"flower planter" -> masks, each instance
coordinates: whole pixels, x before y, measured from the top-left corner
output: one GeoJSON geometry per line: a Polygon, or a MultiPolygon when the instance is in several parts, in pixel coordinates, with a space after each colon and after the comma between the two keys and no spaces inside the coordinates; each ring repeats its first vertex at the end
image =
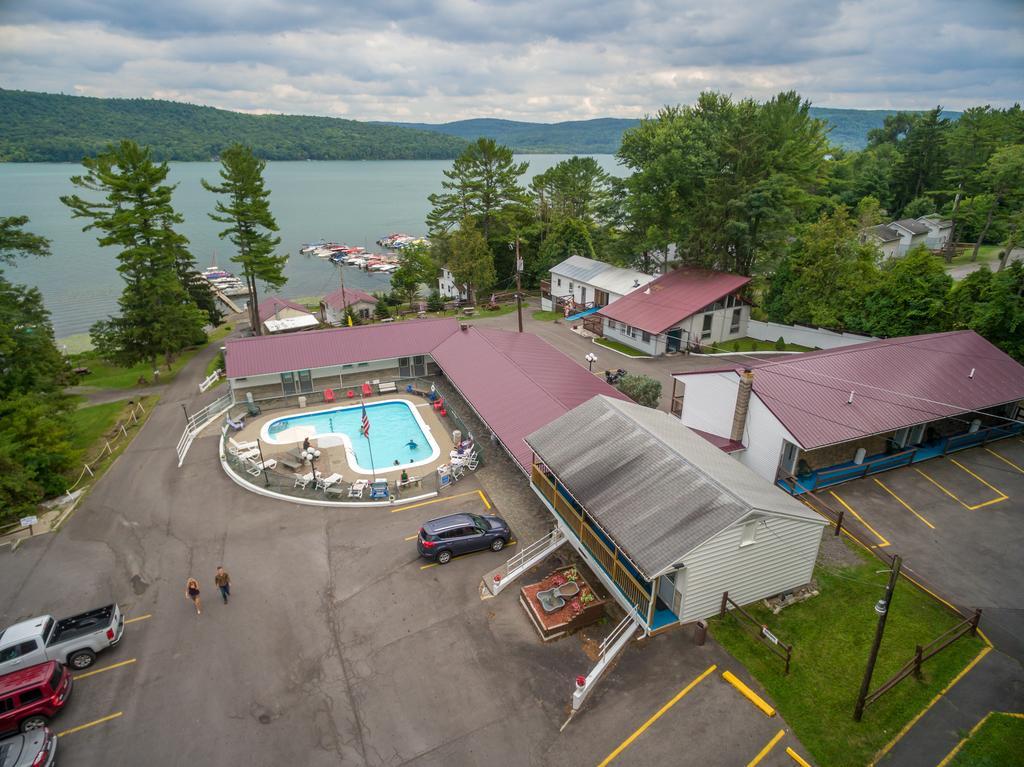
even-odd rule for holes
{"type": "Polygon", "coordinates": [[[605,607],[609,600],[600,596],[584,577],[581,566],[568,566],[555,570],[541,581],[524,586],[520,589],[520,601],[543,641],[550,641],[567,635],[601,619],[605,613],[605,607]],[[564,606],[552,612],[546,612],[537,597],[538,593],[561,585],[573,579],[581,588],[578,595],[567,600],[564,606]]]}

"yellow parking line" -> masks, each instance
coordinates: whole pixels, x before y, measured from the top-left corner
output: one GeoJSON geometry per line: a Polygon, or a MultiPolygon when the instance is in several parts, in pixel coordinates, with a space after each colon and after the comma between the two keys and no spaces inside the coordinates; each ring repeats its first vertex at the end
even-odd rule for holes
{"type": "Polygon", "coordinates": [[[145,620],[150,618],[153,616],[150,614],[146,614],[144,615],[125,620],[125,624],[128,624],[136,622],[145,620]]]}
{"type": "Polygon", "coordinates": [[[692,681],[678,693],[625,740],[600,763],[597,767],[605,767],[627,748],[659,718],[694,688],[700,682],[716,670],[717,665],[712,665],[692,681]]]}
{"type": "Polygon", "coordinates": [[[57,733],[58,737],[66,736],[111,720],[122,716],[123,712],[120,711],[99,719],[57,733]]]}
{"type": "Polygon", "coordinates": [[[984,450],[1015,469],[1019,472],[1024,473],[1024,468],[1011,461],[1000,454],[988,448],[983,448],[984,450]]]}
{"type": "Polygon", "coordinates": [[[73,677],[75,681],[121,667],[135,663],[137,659],[134,658],[91,671],[76,675],[73,677]]]}
{"type": "MultiPolygon", "coordinates": [[[[424,565],[419,568],[423,570],[434,567],[440,566],[440,563],[435,562],[424,565]]],[[[467,553],[469,554],[460,555],[460,558],[477,554],[483,553],[491,549],[486,549],[480,551],[467,553]]],[[[506,544],[504,548],[508,548],[517,545],[517,541],[513,540],[506,544]]]]}
{"type": "Polygon", "coordinates": [[[453,499],[470,495],[474,495],[479,491],[470,491],[449,496],[441,497],[405,506],[400,506],[389,510],[394,513],[453,499]]]}
{"type": "Polygon", "coordinates": [[[895,499],[903,506],[913,514],[921,521],[932,529],[936,527],[915,510],[894,492],[879,480],[875,477],[874,481],[895,499]]]}
{"type": "Polygon", "coordinates": [[[811,767],[811,765],[796,752],[790,747],[786,747],[785,753],[791,757],[800,767],[811,767]]]}
{"type": "Polygon", "coordinates": [[[950,462],[957,466],[964,471],[976,479],[1001,497],[996,501],[991,501],[978,505],[972,508],[978,508],[996,502],[1008,499],[1008,496],[1000,490],[996,488],[977,474],[972,471],[955,460],[950,458],[950,462]]]}
{"type": "Polygon", "coordinates": [[[418,534],[414,534],[416,535],[409,536],[404,539],[406,542],[414,540],[418,538],[418,534]]]}
{"type": "Polygon", "coordinates": [[[785,734],[785,730],[779,730],[776,734],[752,760],[748,763],[747,767],[754,767],[761,762],[764,757],[768,754],[785,734]]]}
{"type": "Polygon", "coordinates": [[[881,548],[887,547],[891,544],[885,538],[866,522],[855,510],[833,491],[829,491],[832,496],[846,509],[872,533],[879,539],[878,547],[881,548]]]}
{"type": "Polygon", "coordinates": [[[486,497],[482,489],[478,491],[481,499],[485,505],[486,509],[489,510],[492,508],[491,504],[486,497]]]}
{"type": "Polygon", "coordinates": [[[951,498],[959,503],[967,510],[976,510],[992,504],[1001,502],[1009,498],[1000,492],[979,477],[957,463],[957,465],[968,473],[977,478],[1000,495],[1000,497],[975,505],[969,505],[923,471],[916,468],[913,469],[951,498]]]}
{"type": "Polygon", "coordinates": [[[775,715],[775,709],[731,672],[727,670],[722,675],[724,680],[730,684],[767,716],[771,717],[775,715]]]}

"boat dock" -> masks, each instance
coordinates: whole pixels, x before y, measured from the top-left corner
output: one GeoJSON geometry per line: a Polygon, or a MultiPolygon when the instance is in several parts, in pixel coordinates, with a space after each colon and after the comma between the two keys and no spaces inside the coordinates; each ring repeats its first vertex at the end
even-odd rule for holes
{"type": "Polygon", "coordinates": [[[234,313],[241,313],[243,310],[236,305],[231,299],[218,288],[212,285],[211,284],[211,289],[215,296],[229,308],[234,313]]]}

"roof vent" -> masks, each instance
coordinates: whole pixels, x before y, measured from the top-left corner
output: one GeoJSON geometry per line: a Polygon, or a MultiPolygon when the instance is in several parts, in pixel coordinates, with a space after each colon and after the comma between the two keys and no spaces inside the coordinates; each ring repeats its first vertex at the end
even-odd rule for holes
{"type": "Polygon", "coordinates": [[[973,379],[975,374],[975,368],[971,368],[971,370],[968,377],[970,378],[968,379],[973,379]]]}
{"type": "Polygon", "coordinates": [[[635,279],[634,281],[633,288],[637,288],[640,287],[640,283],[638,279],[635,279]]]}
{"type": "Polygon", "coordinates": [[[460,329],[464,332],[468,331],[469,327],[469,323],[461,323],[460,325],[460,329]]]}
{"type": "Polygon", "coordinates": [[[847,404],[852,404],[854,399],[854,391],[851,390],[849,396],[847,404]]]}

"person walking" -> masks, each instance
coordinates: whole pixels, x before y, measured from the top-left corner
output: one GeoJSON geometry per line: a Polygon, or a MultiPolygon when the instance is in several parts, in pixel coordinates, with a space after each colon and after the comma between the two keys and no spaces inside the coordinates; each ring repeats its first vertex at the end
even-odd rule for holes
{"type": "Polygon", "coordinates": [[[200,590],[198,582],[195,578],[191,577],[187,579],[186,588],[186,597],[192,601],[196,609],[197,615],[201,613],[201,607],[200,590]]]}
{"type": "Polygon", "coordinates": [[[218,566],[215,575],[215,582],[219,589],[224,603],[227,604],[230,596],[230,577],[226,570],[222,566],[218,566]]]}

